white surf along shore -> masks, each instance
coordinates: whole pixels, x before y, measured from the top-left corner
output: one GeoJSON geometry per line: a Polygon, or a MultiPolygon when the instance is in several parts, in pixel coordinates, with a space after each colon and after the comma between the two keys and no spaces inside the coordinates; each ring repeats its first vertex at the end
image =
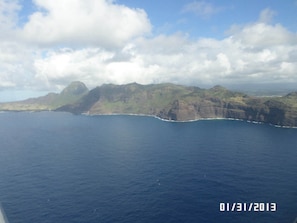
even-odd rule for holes
{"type": "Polygon", "coordinates": [[[290,128],[297,129],[297,127],[276,125],[268,123],[261,122],[255,121],[246,120],[242,119],[228,118],[223,118],[219,117],[213,118],[200,118],[189,120],[184,120],[182,121],[178,120],[174,120],[164,119],[160,117],[155,115],[143,114],[125,113],[115,113],[99,114],[95,114],[83,113],[80,115],[91,116],[133,116],[148,117],[152,117],[158,119],[162,121],[169,122],[184,123],[189,122],[193,122],[209,120],[209,121],[218,120],[223,120],[240,121],[255,124],[268,124],[271,126],[273,126],[279,128],[290,128]]]}

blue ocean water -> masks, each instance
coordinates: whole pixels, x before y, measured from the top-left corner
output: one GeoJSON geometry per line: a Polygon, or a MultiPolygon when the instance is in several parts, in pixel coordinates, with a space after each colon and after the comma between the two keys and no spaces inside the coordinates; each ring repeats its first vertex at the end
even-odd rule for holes
{"type": "Polygon", "coordinates": [[[38,113],[0,113],[0,200],[10,223],[135,223],[189,223],[196,222],[245,223],[249,222],[266,223],[292,223],[297,216],[297,129],[278,128],[268,125],[226,120],[216,120],[178,123],[161,121],[151,117],[127,116],[84,116],[65,113],[42,112],[38,113]],[[220,212],[221,202],[227,203],[240,202],[254,202],[277,203],[277,212],[220,212]]]}

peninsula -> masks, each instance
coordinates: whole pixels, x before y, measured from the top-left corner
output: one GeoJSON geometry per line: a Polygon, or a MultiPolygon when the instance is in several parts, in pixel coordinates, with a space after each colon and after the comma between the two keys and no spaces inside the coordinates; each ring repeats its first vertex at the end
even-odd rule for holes
{"type": "Polygon", "coordinates": [[[134,83],[123,85],[105,84],[90,90],[86,87],[84,83],[76,81],[67,86],[61,93],[50,93],[41,97],[28,99],[23,101],[4,103],[0,103],[0,111],[42,111],[46,110],[70,112],[76,114],[86,113],[91,115],[102,114],[138,114],[155,116],[166,120],[179,121],[183,121],[196,120],[210,118],[228,118],[267,123],[282,126],[297,127],[297,92],[293,92],[281,97],[257,97],[249,96],[243,93],[231,91],[221,86],[215,86],[209,89],[171,84],[160,84],[142,85],[134,83]]]}

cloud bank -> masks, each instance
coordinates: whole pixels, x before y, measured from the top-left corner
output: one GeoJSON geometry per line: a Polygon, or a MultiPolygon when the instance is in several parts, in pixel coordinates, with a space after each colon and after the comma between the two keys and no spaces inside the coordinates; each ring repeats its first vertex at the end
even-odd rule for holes
{"type": "Polygon", "coordinates": [[[85,82],[90,88],[106,83],[123,84],[133,82],[144,84],[168,82],[200,86],[200,85],[260,83],[292,83],[297,82],[297,35],[280,24],[271,23],[275,12],[269,9],[264,9],[259,15],[258,20],[248,24],[239,25],[235,24],[226,31],[227,35],[224,39],[204,38],[191,39],[187,34],[181,32],[171,35],[165,35],[151,36],[152,25],[145,10],[130,8],[109,0],[62,0],[58,1],[46,0],[34,0],[37,10],[31,14],[23,24],[19,20],[18,13],[21,7],[18,1],[0,0],[0,89],[60,90],[72,81],[79,80],[85,82]]]}
{"type": "Polygon", "coordinates": [[[113,1],[101,0],[61,0],[57,1],[47,0],[34,0],[34,2],[40,10],[31,14],[28,21],[24,26],[21,31],[27,41],[35,44],[48,45],[58,44],[61,45],[89,45],[109,47],[119,47],[128,41],[142,34],[149,33],[151,29],[151,25],[144,10],[140,9],[132,9],[122,5],[113,4],[113,1]]]}

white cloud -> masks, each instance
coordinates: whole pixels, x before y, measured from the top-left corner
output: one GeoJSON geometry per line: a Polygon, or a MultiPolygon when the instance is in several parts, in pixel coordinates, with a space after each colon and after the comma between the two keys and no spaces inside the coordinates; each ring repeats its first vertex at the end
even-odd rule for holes
{"type": "Polygon", "coordinates": [[[34,49],[30,49],[23,45],[12,41],[1,41],[0,44],[0,91],[2,87],[3,88],[11,87],[24,88],[29,85],[31,89],[33,87],[29,84],[32,84],[32,79],[34,75],[33,70],[32,63],[36,57],[34,49]]]}
{"type": "Polygon", "coordinates": [[[120,49],[135,38],[148,34],[151,29],[151,24],[144,10],[129,8],[123,5],[119,5],[109,0],[61,0],[57,1],[45,0],[34,0],[37,11],[28,16],[28,21],[22,21],[22,26],[20,27],[19,19],[20,14],[21,6],[19,0],[0,0],[0,88],[14,87],[19,89],[32,88],[56,89],[56,85],[63,83],[65,85],[74,78],[84,76],[83,80],[88,80],[94,77],[95,70],[100,72],[100,64],[94,67],[87,63],[92,63],[92,60],[99,60],[100,58],[94,56],[100,48],[100,52],[104,49],[120,49]],[[66,46],[74,47],[67,53],[63,51],[66,46]],[[76,67],[77,63],[81,67],[76,67]]]}
{"type": "Polygon", "coordinates": [[[79,50],[73,50],[68,48],[64,48],[56,51],[52,50],[48,52],[45,58],[40,58],[35,60],[34,65],[35,71],[35,75],[34,79],[38,82],[43,83],[46,87],[55,86],[61,86],[63,87],[69,83],[74,80],[80,80],[93,87],[97,85],[94,83],[103,83],[107,80],[108,76],[105,70],[105,61],[113,57],[115,53],[104,50],[97,48],[87,48],[79,50]]]}
{"type": "MultiPolygon", "coordinates": [[[[297,61],[292,59],[292,55],[296,57],[297,47],[296,43],[287,44],[286,38],[280,40],[274,45],[269,44],[268,47],[264,40],[256,42],[256,48],[251,48],[251,42],[247,42],[241,34],[246,30],[246,26],[239,32],[222,40],[218,40],[209,38],[204,38],[196,40],[191,40],[185,35],[177,34],[168,36],[162,35],[150,39],[142,38],[118,51],[105,51],[90,48],[82,50],[58,51],[50,53],[48,57],[39,60],[36,64],[36,74],[42,73],[50,83],[55,84],[62,80],[67,84],[71,80],[77,79],[85,81],[88,85],[92,87],[106,83],[127,84],[125,83],[137,82],[143,84],[167,82],[194,85],[236,84],[249,83],[289,82],[296,81],[297,61]]],[[[265,32],[275,32],[284,30],[284,32],[288,37],[292,38],[296,35],[289,32],[283,28],[262,24],[264,27],[262,34],[268,37],[265,32]]],[[[253,30],[252,24],[248,27],[253,30]]]]}
{"type": "Polygon", "coordinates": [[[213,15],[221,11],[223,9],[212,4],[208,2],[204,1],[194,1],[185,5],[182,10],[182,13],[185,13],[190,12],[195,14],[203,18],[208,18],[213,15]]]}
{"type": "Polygon", "coordinates": [[[17,14],[18,12],[21,8],[21,6],[19,5],[17,0],[0,0],[0,40],[3,39],[10,38],[13,36],[12,32],[16,25],[18,21],[18,17],[17,14]]]}
{"type": "Polygon", "coordinates": [[[24,26],[22,32],[27,41],[44,45],[60,44],[77,45],[93,45],[103,47],[117,47],[121,46],[133,38],[150,32],[151,28],[150,22],[144,10],[140,9],[132,9],[122,5],[113,4],[113,1],[101,0],[61,0],[57,1],[47,0],[33,0],[40,10],[34,13],[29,17],[29,21],[24,26]]]}
{"type": "Polygon", "coordinates": [[[272,47],[278,45],[288,45],[295,44],[297,43],[296,34],[294,34],[290,32],[280,24],[273,25],[269,25],[264,23],[256,23],[254,24],[248,25],[238,29],[234,32],[234,30],[229,32],[229,33],[233,35],[233,37],[239,40],[248,47],[255,48],[259,48],[272,47]]]}
{"type": "Polygon", "coordinates": [[[151,28],[145,13],[141,10],[130,9],[124,6],[117,5],[110,1],[76,0],[71,1],[71,5],[64,5],[67,1],[36,0],[36,4],[44,9],[32,14],[26,26],[17,29],[13,28],[16,23],[15,13],[18,9],[16,2],[9,6],[5,0],[7,10],[11,12],[7,14],[0,10],[0,18],[6,18],[11,21],[9,26],[0,25],[0,33],[4,30],[9,30],[12,36],[15,31],[31,40],[31,45],[20,38],[3,35],[3,39],[0,43],[0,89],[14,87],[15,89],[60,90],[72,81],[77,80],[83,81],[91,88],[106,83],[122,84],[136,82],[143,84],[167,82],[200,86],[206,84],[212,85],[219,84],[226,85],[246,83],[262,83],[297,82],[297,34],[291,32],[280,24],[266,23],[272,18],[268,10],[262,12],[257,22],[239,26],[234,26],[230,29],[226,38],[220,40],[212,38],[191,39],[186,34],[178,33],[171,35],[161,35],[148,38],[143,35],[151,28]],[[100,15],[105,15],[103,12],[111,12],[105,25],[98,23],[97,13],[99,9],[103,11],[100,15]],[[120,29],[129,19],[134,27],[120,29]],[[107,23],[111,27],[102,34],[102,30],[107,23]],[[118,27],[120,31],[115,35],[112,29],[118,27]],[[74,43],[68,46],[63,45],[64,41],[74,43]],[[41,19],[39,33],[37,17],[41,19]],[[119,21],[121,13],[128,14],[119,21]],[[57,9],[53,2],[57,3],[62,8],[57,9]],[[97,22],[88,21],[89,16],[97,22]],[[44,47],[51,45],[53,43],[55,47],[44,47]],[[47,29],[51,31],[47,36],[47,29]],[[125,30],[129,33],[121,34],[125,30]],[[77,13],[77,17],[72,18],[77,13]],[[40,43],[43,47],[39,47],[40,43]]]}
{"type": "Polygon", "coordinates": [[[268,8],[261,11],[257,22],[240,26],[241,25],[233,25],[227,32],[227,34],[232,36],[243,43],[247,47],[255,49],[260,49],[279,46],[288,45],[297,45],[297,37],[296,33],[293,33],[289,31],[284,27],[280,24],[270,24],[273,17],[278,13],[268,8]]]}
{"type": "Polygon", "coordinates": [[[267,8],[262,11],[261,12],[259,18],[259,22],[264,23],[268,23],[272,22],[273,17],[277,14],[276,12],[268,8],[267,8]]]}

